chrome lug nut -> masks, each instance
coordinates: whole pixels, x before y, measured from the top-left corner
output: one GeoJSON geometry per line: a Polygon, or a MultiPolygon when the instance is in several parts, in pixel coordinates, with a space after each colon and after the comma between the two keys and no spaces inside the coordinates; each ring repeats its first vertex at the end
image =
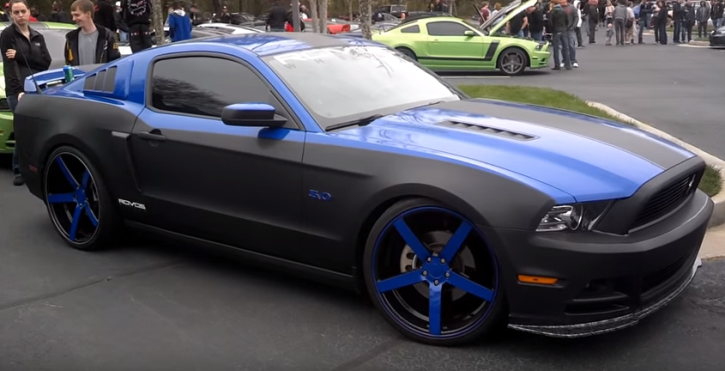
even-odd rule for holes
{"type": "Polygon", "coordinates": [[[440,262],[443,264],[447,263],[445,262],[447,261],[443,258],[441,258],[440,262]]]}
{"type": "Polygon", "coordinates": [[[432,260],[429,256],[427,259],[427,262],[431,262],[432,260]]]}
{"type": "Polygon", "coordinates": [[[437,281],[436,279],[434,282],[434,285],[438,285],[439,283],[438,279],[437,281]]]}
{"type": "Polygon", "coordinates": [[[449,278],[450,277],[450,273],[448,272],[446,272],[445,275],[446,278],[449,278]]]}
{"type": "Polygon", "coordinates": [[[427,276],[428,272],[427,271],[423,271],[422,274],[423,276],[427,276]]]}

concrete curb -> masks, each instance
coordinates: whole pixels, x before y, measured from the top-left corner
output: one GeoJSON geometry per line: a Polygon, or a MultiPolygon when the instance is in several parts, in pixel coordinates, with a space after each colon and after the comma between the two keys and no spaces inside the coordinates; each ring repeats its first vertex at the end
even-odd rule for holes
{"type": "MultiPolygon", "coordinates": [[[[610,107],[600,103],[592,102],[586,102],[592,107],[597,108],[621,120],[630,122],[642,130],[663,138],[681,146],[701,157],[706,163],[719,169],[721,178],[725,180],[725,161],[714,156],[673,136],[646,124],[615,110],[610,107]]],[[[725,224],[725,186],[717,195],[712,197],[715,204],[715,208],[709,223],[709,228],[725,224]]]]}

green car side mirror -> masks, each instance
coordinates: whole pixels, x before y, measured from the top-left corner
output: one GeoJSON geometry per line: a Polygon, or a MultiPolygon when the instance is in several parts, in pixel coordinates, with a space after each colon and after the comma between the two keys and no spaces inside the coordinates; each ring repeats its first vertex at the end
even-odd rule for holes
{"type": "Polygon", "coordinates": [[[474,31],[468,30],[466,31],[464,31],[464,35],[469,37],[476,36],[476,33],[474,31]]]}

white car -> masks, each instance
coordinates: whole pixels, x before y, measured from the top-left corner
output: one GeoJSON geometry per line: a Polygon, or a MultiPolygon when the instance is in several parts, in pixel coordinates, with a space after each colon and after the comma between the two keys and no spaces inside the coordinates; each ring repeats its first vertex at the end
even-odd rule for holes
{"type": "Polygon", "coordinates": [[[265,31],[258,29],[254,28],[245,26],[237,25],[222,23],[202,23],[195,27],[207,29],[211,29],[234,35],[256,33],[262,33],[265,31]]]}

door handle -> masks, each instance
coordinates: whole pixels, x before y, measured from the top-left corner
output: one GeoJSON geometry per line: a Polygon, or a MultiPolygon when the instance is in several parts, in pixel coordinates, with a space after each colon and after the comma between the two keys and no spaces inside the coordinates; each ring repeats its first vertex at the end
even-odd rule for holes
{"type": "Polygon", "coordinates": [[[156,129],[155,129],[150,132],[142,132],[138,133],[139,138],[146,140],[153,141],[166,141],[166,136],[162,135],[160,131],[156,129]]]}

